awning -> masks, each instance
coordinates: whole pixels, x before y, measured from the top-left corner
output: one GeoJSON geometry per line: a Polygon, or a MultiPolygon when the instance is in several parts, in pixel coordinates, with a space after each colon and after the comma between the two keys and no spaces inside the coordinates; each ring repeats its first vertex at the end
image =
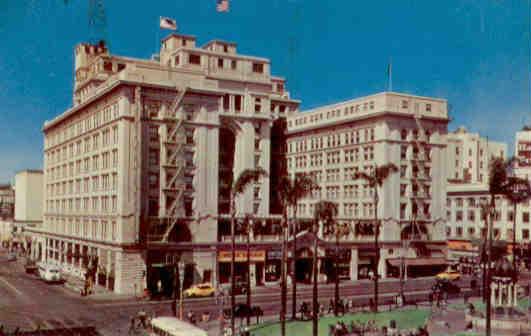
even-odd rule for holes
{"type": "MultiPolygon", "coordinates": [[[[404,262],[407,266],[439,266],[446,265],[447,263],[445,258],[406,258],[405,257],[404,262]]],[[[400,258],[391,258],[386,260],[393,266],[398,267],[402,264],[402,259],[400,258]]]]}

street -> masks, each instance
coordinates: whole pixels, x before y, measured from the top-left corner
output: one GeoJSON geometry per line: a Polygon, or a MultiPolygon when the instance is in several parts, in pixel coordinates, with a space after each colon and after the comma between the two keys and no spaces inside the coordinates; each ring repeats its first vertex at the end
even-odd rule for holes
{"type": "MultiPolygon", "coordinates": [[[[151,315],[171,315],[171,301],[139,301],[133,298],[123,298],[110,294],[106,297],[83,297],[61,284],[46,284],[33,275],[25,274],[21,258],[16,262],[9,262],[5,250],[0,251],[0,322],[9,332],[19,327],[23,330],[47,329],[72,327],[93,326],[103,335],[111,335],[126,334],[129,326],[129,321],[141,308],[151,315]]],[[[277,287],[263,288],[254,290],[251,304],[261,306],[265,316],[277,316],[280,309],[280,291],[277,287]]],[[[343,282],[340,289],[342,299],[353,298],[356,306],[366,305],[372,296],[372,282],[367,280],[354,282],[343,282]]],[[[433,278],[422,278],[418,279],[409,279],[405,284],[406,301],[426,301],[428,292],[433,283],[433,278]]],[[[184,304],[185,314],[191,309],[199,319],[202,313],[207,311],[211,313],[212,321],[218,315],[220,307],[216,306],[214,298],[186,299],[184,304]]],[[[380,304],[390,305],[399,289],[399,282],[395,279],[380,281],[380,304]]],[[[322,284],[319,290],[320,301],[326,306],[333,295],[334,289],[333,284],[322,284]]],[[[298,288],[298,306],[303,301],[311,302],[312,286],[300,284],[298,288]]],[[[470,281],[469,277],[458,281],[460,288],[468,288],[470,281]]],[[[239,295],[236,302],[245,302],[245,296],[239,295]]],[[[288,318],[291,317],[291,302],[288,300],[288,318]]],[[[214,332],[216,322],[211,322],[208,327],[214,332]]],[[[225,305],[229,303],[229,298],[225,298],[225,305]]]]}

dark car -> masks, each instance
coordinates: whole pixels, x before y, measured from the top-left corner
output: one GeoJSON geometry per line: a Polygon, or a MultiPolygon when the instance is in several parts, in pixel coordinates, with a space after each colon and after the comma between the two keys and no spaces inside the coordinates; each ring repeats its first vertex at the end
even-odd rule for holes
{"type": "MultiPolygon", "coordinates": [[[[247,316],[252,317],[256,317],[258,324],[260,316],[263,316],[264,312],[262,310],[259,306],[250,307],[249,305],[243,303],[239,303],[234,306],[234,317],[242,319],[247,318],[247,316]]],[[[231,310],[232,309],[228,308],[223,310],[223,315],[225,319],[230,319],[231,317],[231,310]]]]}
{"type": "MultiPolygon", "coordinates": [[[[246,294],[247,292],[247,283],[242,281],[236,281],[234,287],[234,293],[235,295],[246,294]]],[[[232,287],[230,286],[229,285],[228,290],[229,295],[233,294],[232,293],[232,287]]]]}
{"type": "Polygon", "coordinates": [[[38,268],[35,261],[27,259],[25,265],[24,264],[25,271],[26,273],[31,274],[36,274],[38,268]]]}
{"type": "Polygon", "coordinates": [[[461,290],[459,286],[453,282],[448,280],[438,280],[433,287],[432,290],[437,291],[437,290],[444,293],[451,294],[459,294],[461,290]]]}

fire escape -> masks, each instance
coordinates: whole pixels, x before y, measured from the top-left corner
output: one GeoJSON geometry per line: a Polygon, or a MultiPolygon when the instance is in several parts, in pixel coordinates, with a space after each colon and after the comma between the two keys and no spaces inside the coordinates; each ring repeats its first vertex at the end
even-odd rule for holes
{"type": "Polygon", "coordinates": [[[184,217],[185,213],[184,208],[184,198],[185,186],[184,175],[186,164],[184,157],[184,150],[186,139],[186,135],[184,125],[184,115],[180,106],[187,91],[187,87],[181,88],[178,87],[176,96],[167,114],[163,116],[164,123],[160,126],[159,130],[160,142],[161,146],[160,153],[160,199],[159,216],[161,225],[156,233],[150,235],[150,241],[168,242],[169,235],[179,220],[184,217]]]}
{"type": "Polygon", "coordinates": [[[426,180],[429,180],[429,176],[425,176],[425,163],[427,159],[425,148],[423,145],[423,141],[420,137],[426,137],[426,133],[422,125],[421,118],[422,117],[417,104],[414,113],[414,119],[417,127],[416,132],[413,136],[414,153],[413,154],[414,167],[418,169],[414,170],[412,175],[414,184],[417,188],[417,192],[413,194],[414,198],[412,200],[413,205],[415,205],[417,212],[412,214],[413,218],[412,224],[412,234],[420,238],[422,231],[419,225],[419,220],[422,222],[428,219],[427,214],[423,214],[425,201],[429,199],[429,194],[425,194],[424,185],[425,187],[426,180]]]}

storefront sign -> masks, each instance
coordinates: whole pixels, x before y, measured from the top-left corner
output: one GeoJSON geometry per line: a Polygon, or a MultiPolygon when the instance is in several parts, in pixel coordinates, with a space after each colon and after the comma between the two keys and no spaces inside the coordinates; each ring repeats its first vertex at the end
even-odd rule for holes
{"type": "MultiPolygon", "coordinates": [[[[256,251],[252,250],[250,252],[250,261],[255,262],[265,262],[265,251],[261,250],[256,251]]],[[[220,251],[218,254],[218,262],[232,262],[232,255],[231,251],[220,251]]],[[[247,262],[247,250],[237,250],[235,253],[235,262],[247,262]]]]}
{"type": "Polygon", "coordinates": [[[272,250],[267,252],[267,257],[269,260],[276,259],[281,259],[282,255],[281,251],[276,250],[272,250]]]}

